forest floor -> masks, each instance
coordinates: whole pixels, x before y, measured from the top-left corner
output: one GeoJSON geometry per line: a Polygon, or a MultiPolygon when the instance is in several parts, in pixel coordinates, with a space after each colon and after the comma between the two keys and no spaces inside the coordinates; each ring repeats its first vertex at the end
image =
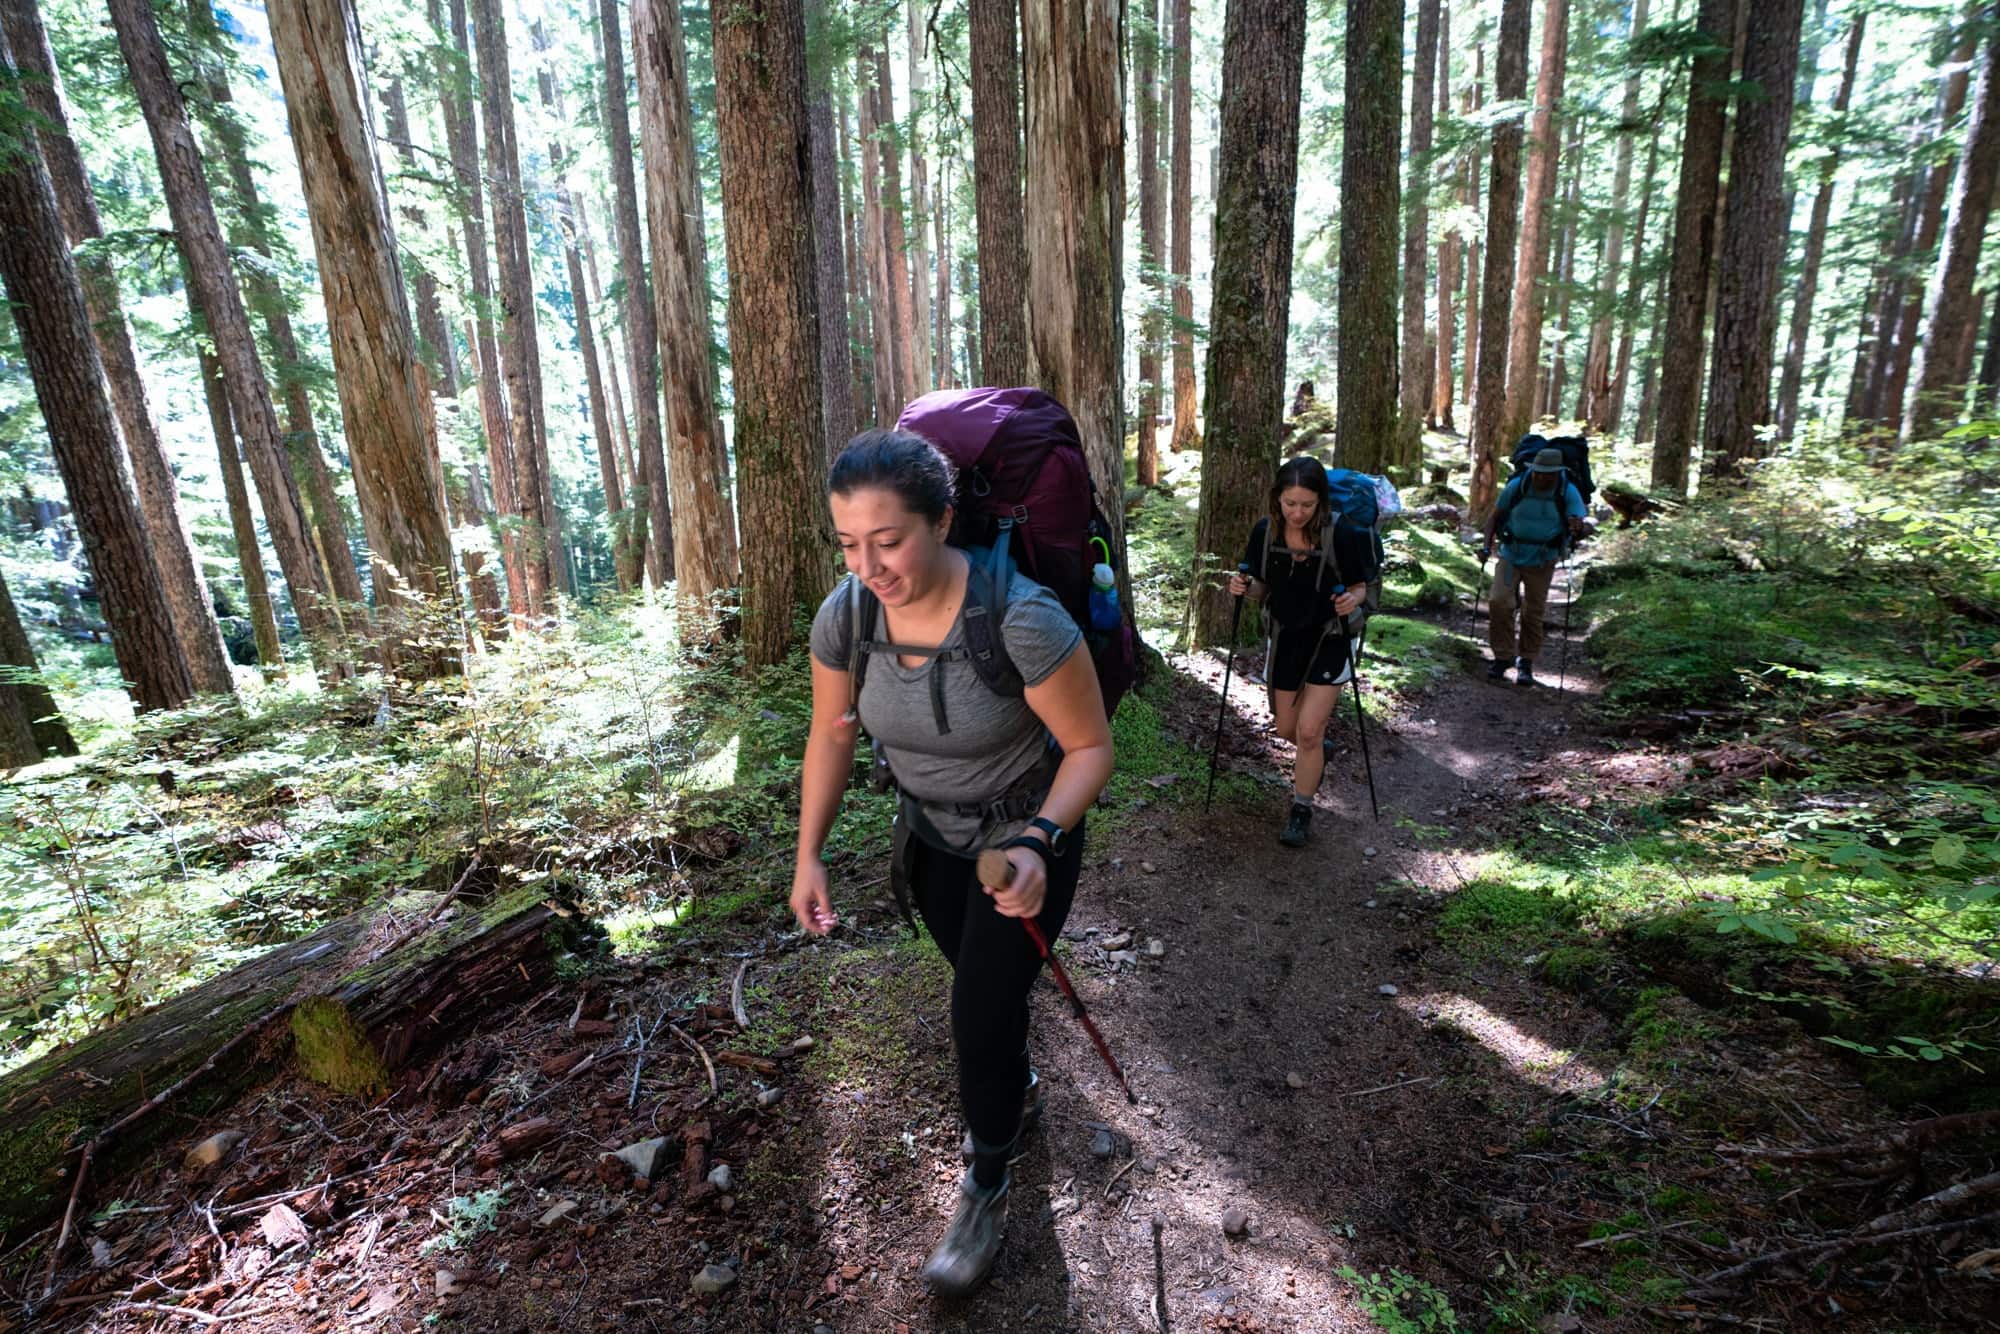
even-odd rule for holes
{"type": "MultiPolygon", "coordinates": [[[[1717,1151],[1718,1142],[1824,1143],[1891,1118],[1838,1056],[1786,1021],[1746,1024],[1706,1011],[1675,989],[1577,984],[1509,923],[1510,899],[1480,892],[1482,859],[1533,832],[1539,808],[1604,801],[1607,790],[1673,767],[1669,750],[1600,735],[1587,720],[1595,682],[1581,642],[1569,647],[1564,690],[1489,684],[1471,663],[1471,613],[1447,612],[1460,667],[1370,722],[1369,747],[1383,814],[1372,821],[1348,695],[1308,848],[1276,843],[1285,801],[1252,652],[1238,654],[1223,764],[1244,774],[1202,810],[1199,772],[1148,775],[1163,797],[1095,835],[1063,949],[1071,975],[1140,1097],[1129,1107],[1046,978],[1036,987],[1033,1050],[1048,1109],[1016,1165],[1007,1241],[989,1284],[963,1304],[931,1299],[917,1272],[949,1213],[960,1168],[944,964],[900,923],[881,882],[835,887],[844,925],[824,941],[779,927],[767,903],[702,919],[645,951],[498,1015],[397,1095],[367,1107],[286,1078],[253,1089],[227,1115],[184,1116],[146,1168],[95,1190],[101,1209],[34,1328],[104,1331],[222,1325],[233,1331],[408,1329],[1287,1331],[1482,1328],[1621,1330],[1713,1323],[1755,1329],[1977,1327],[2000,1313],[1992,1281],[1939,1290],[1817,1275],[1699,1299],[1702,1276],[1775,1248],[1821,1187],[1717,1151]],[[550,1122],[530,1151],[482,1171],[475,1147],[535,1116],[550,1122]],[[187,1149],[225,1128],[248,1136],[218,1167],[185,1166],[187,1149]],[[637,1144],[646,1180],[605,1155],[637,1144]]],[[[1205,752],[1222,662],[1184,659],[1163,720],[1205,752]]]]}

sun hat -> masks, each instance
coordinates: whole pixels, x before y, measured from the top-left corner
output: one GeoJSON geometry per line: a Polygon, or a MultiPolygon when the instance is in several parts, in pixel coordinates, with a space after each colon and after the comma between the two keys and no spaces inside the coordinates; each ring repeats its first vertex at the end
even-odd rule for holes
{"type": "Polygon", "coordinates": [[[1536,455],[1528,471],[1538,473],[1562,472],[1565,467],[1564,456],[1559,449],[1551,447],[1541,449],[1536,455]]]}

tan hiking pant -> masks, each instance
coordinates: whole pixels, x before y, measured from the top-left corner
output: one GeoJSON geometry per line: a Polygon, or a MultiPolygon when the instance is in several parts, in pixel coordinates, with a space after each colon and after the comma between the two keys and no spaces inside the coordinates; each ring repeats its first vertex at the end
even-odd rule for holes
{"type": "Polygon", "coordinates": [[[1517,568],[1503,557],[1498,559],[1491,598],[1489,629],[1489,644],[1495,661],[1510,662],[1517,656],[1533,662],[1544,643],[1544,618],[1555,567],[1553,562],[1538,567],[1517,568]],[[1520,613],[1519,639],[1517,648],[1515,618],[1517,607],[1520,613]]]}

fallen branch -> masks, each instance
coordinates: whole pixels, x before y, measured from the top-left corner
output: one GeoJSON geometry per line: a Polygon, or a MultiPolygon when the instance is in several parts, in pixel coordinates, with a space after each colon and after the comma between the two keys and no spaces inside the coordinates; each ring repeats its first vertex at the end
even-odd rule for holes
{"type": "Polygon", "coordinates": [[[748,1054],[725,1050],[716,1054],[714,1058],[716,1062],[752,1072],[765,1077],[774,1077],[779,1074],[780,1068],[777,1062],[773,1060],[748,1054]]]}
{"type": "Polygon", "coordinates": [[[1107,1181],[1103,1189],[1103,1198],[1108,1200],[1111,1190],[1121,1178],[1135,1166],[1138,1160],[1135,1156],[1126,1161],[1107,1181]]]}
{"type": "Polygon", "coordinates": [[[442,899],[407,929],[376,953],[375,958],[380,958],[400,948],[428,927],[453,903],[458,899],[473,873],[481,866],[483,854],[475,854],[464,870],[442,899]]]}
{"type": "Polygon", "coordinates": [[[713,1062],[702,1045],[678,1026],[670,1024],[669,1028],[677,1037],[697,1053],[706,1069],[712,1097],[719,1095],[719,1084],[713,1062]]]}
{"type": "Polygon", "coordinates": [[[1411,1086],[1435,1082],[1436,1077],[1420,1077],[1343,1093],[1341,1097],[1361,1097],[1411,1086]]]}
{"type": "Polygon", "coordinates": [[[1825,1260],[1853,1251],[1948,1231],[1970,1228],[2000,1220],[2000,1210],[1971,1218],[1950,1220],[1886,1233],[1856,1234],[1764,1254],[1727,1269],[1706,1275],[1687,1295],[1691,1297],[1721,1295],[1726,1285],[1780,1266],[1806,1260],[1825,1260]]]}
{"type": "Polygon", "coordinates": [[[1755,1157],[1772,1163],[1837,1162],[1906,1153],[1950,1139],[1991,1131],[2000,1132],[2000,1108],[1950,1115],[1902,1125],[1838,1144],[1801,1149],[1774,1149],[1751,1145],[1720,1144],[1715,1152],[1727,1156],[1755,1157]]]}
{"type": "Polygon", "coordinates": [[[1936,1221],[1945,1210],[1979,1197],[2000,1191],[2000,1171],[1986,1176],[1962,1182],[1937,1192],[1901,1210],[1879,1216],[1862,1226],[1861,1233],[1878,1234],[1936,1221]]]}
{"type": "Polygon", "coordinates": [[[731,1006],[734,1019],[739,1031],[748,1031],[749,1024],[744,997],[745,979],[750,960],[746,958],[740,962],[731,986],[731,1006]]]}
{"type": "Polygon", "coordinates": [[[56,1242],[50,1253],[44,1285],[43,1300],[47,1300],[54,1292],[58,1265],[71,1233],[77,1204],[89,1172],[96,1144],[95,1139],[84,1145],[56,1242]]]}
{"type": "Polygon", "coordinates": [[[129,1302],[102,1313],[106,1315],[147,1312],[183,1316],[211,1326],[273,1313],[286,1308],[285,1302],[273,1302],[260,1307],[218,1315],[196,1308],[156,1302],[129,1302]]]}

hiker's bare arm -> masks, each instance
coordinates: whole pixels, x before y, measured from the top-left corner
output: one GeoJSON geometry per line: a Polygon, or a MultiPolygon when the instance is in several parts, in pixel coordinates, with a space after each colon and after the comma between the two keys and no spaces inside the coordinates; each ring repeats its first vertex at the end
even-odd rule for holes
{"type": "Polygon", "coordinates": [[[830,668],[815,658],[811,662],[813,703],[807,743],[802,763],[800,821],[791,905],[803,928],[822,935],[835,921],[830,901],[826,869],[820,856],[853,763],[859,723],[847,716],[850,685],[848,672],[830,668]]]}
{"type": "Polygon", "coordinates": [[[1344,617],[1350,615],[1364,600],[1368,591],[1368,584],[1364,582],[1350,585],[1340,594],[1334,598],[1334,606],[1337,614],[1344,617]]]}
{"type": "MultiPolygon", "coordinates": [[[[1064,756],[1038,814],[1066,830],[1074,829],[1101,792],[1113,769],[1113,747],[1096,673],[1087,649],[1080,644],[1052,674],[1024,692],[1024,699],[1061,748],[1064,756]]],[[[1046,869],[1041,858],[1028,849],[1016,848],[1007,851],[1016,872],[1010,889],[990,890],[997,909],[1006,916],[1029,917],[1039,912],[1046,889],[1046,869]]],[[[1041,831],[1030,828],[1028,836],[1047,840],[1041,831]]]]}

